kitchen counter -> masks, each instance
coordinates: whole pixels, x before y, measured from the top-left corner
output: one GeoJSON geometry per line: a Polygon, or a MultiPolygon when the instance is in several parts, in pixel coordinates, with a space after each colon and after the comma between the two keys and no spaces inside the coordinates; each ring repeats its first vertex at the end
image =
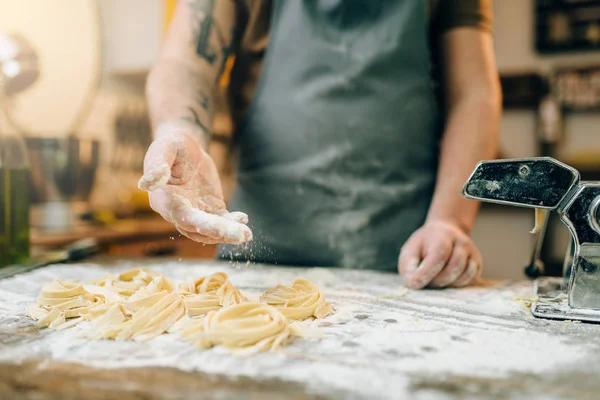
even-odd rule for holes
{"type": "Polygon", "coordinates": [[[30,240],[33,255],[52,249],[63,247],[80,239],[93,238],[98,241],[101,253],[117,256],[154,256],[162,254],[176,256],[183,258],[213,258],[216,253],[216,246],[199,244],[184,237],[175,229],[174,225],[157,216],[150,216],[133,219],[121,220],[105,225],[97,225],[89,223],[80,224],[68,230],[52,232],[31,229],[30,240]]]}
{"type": "Polygon", "coordinates": [[[559,399],[596,398],[600,390],[600,329],[599,325],[533,319],[512,296],[531,294],[531,282],[485,282],[477,287],[447,290],[404,291],[398,275],[365,271],[313,268],[292,268],[212,262],[141,259],[133,260],[106,258],[82,264],[54,266],[0,281],[0,397],[45,399],[100,398],[136,399],[237,398],[263,399],[280,398],[314,398],[515,399],[536,398],[559,399]],[[219,271],[227,272],[236,286],[251,299],[277,283],[290,284],[295,277],[304,277],[318,284],[337,310],[334,315],[313,322],[325,335],[323,339],[297,339],[277,353],[267,353],[247,358],[235,358],[220,348],[199,350],[173,335],[164,335],[146,343],[105,341],[91,342],[77,337],[77,328],[61,332],[38,330],[30,319],[23,315],[24,308],[35,299],[41,285],[55,278],[75,278],[83,280],[137,266],[149,267],[176,279],[200,276],[219,271]]]}
{"type": "Polygon", "coordinates": [[[177,231],[172,224],[159,217],[145,217],[145,218],[122,220],[106,225],[80,224],[68,230],[60,231],[45,231],[32,229],[30,237],[32,246],[64,246],[77,240],[92,237],[97,239],[101,242],[110,242],[124,240],[137,239],[141,237],[145,238],[162,237],[166,235],[179,235],[177,231]]]}

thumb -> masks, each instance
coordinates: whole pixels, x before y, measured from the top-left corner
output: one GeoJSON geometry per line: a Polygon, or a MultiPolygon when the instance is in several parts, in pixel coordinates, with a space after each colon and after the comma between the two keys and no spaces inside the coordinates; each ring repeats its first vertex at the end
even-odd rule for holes
{"type": "Polygon", "coordinates": [[[418,267],[421,261],[422,255],[422,241],[415,237],[411,237],[405,244],[402,248],[399,257],[398,269],[399,273],[405,277],[411,275],[418,267]]]}
{"type": "Polygon", "coordinates": [[[223,217],[239,223],[242,224],[247,225],[249,221],[248,216],[248,215],[242,212],[229,212],[225,211],[224,213],[220,214],[223,217]]]}
{"type": "Polygon", "coordinates": [[[138,186],[141,189],[147,191],[153,191],[165,186],[168,182],[171,176],[171,170],[177,155],[177,150],[168,138],[159,138],[152,143],[149,148],[144,159],[144,174],[139,181],[138,186]]]}

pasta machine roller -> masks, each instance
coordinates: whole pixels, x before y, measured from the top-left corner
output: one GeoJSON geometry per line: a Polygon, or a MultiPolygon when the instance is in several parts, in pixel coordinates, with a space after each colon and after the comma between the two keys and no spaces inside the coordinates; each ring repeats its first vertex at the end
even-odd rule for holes
{"type": "MultiPolygon", "coordinates": [[[[531,158],[483,161],[478,164],[463,188],[463,198],[536,209],[536,226],[546,223],[545,213],[555,210],[564,224],[568,227],[573,239],[565,259],[562,278],[540,277],[534,281],[535,295],[532,302],[531,310],[534,317],[593,322],[600,322],[600,182],[581,181],[579,171],[550,157],[531,158]]],[[[536,252],[532,261],[532,266],[536,261],[540,246],[536,246],[536,252]]]]}

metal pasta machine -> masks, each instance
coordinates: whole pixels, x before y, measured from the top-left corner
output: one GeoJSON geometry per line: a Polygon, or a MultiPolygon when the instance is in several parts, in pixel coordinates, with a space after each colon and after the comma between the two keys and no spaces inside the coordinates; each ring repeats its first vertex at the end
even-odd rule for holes
{"type": "MultiPolygon", "coordinates": [[[[565,259],[562,278],[542,277],[537,278],[534,283],[535,295],[532,302],[531,310],[534,317],[567,320],[577,320],[591,322],[600,322],[600,182],[581,181],[579,172],[573,168],[552,158],[546,157],[484,161],[480,162],[464,186],[462,193],[464,198],[482,201],[536,209],[536,232],[543,237],[548,212],[556,211],[564,224],[568,227],[573,239],[565,259]]],[[[532,258],[532,266],[539,263],[539,252],[541,240],[538,235],[538,242],[532,258]]]]}

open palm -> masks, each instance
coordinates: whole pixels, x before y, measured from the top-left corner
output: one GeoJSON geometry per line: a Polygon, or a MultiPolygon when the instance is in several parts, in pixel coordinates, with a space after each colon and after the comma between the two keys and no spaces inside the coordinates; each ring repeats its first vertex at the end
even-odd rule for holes
{"type": "Polygon", "coordinates": [[[150,204],[152,208],[168,221],[174,224],[179,232],[193,240],[207,244],[222,243],[238,244],[252,240],[252,231],[246,226],[248,219],[246,214],[239,212],[228,212],[223,197],[221,184],[216,166],[210,156],[203,150],[198,141],[193,136],[178,130],[167,136],[160,137],[151,144],[144,161],[144,174],[139,183],[140,188],[149,192],[150,204]]]}

